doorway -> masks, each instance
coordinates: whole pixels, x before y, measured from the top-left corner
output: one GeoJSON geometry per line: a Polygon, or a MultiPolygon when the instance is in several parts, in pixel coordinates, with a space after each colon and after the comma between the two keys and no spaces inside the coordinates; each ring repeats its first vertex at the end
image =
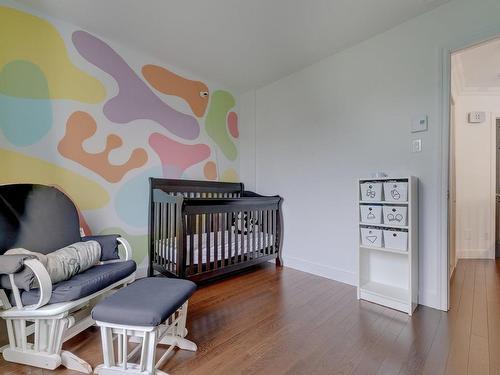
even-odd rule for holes
{"type": "Polygon", "coordinates": [[[496,256],[500,257],[500,79],[500,37],[451,53],[451,92],[449,114],[450,123],[449,134],[449,170],[448,227],[448,280],[452,279],[458,262],[462,259],[482,259],[494,262],[496,256]]]}

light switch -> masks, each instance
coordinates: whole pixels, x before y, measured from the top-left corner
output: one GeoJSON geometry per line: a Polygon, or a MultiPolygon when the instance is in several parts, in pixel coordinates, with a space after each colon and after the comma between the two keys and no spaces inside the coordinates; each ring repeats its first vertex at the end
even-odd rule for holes
{"type": "Polygon", "coordinates": [[[412,139],[412,143],[411,150],[412,148],[412,153],[418,153],[422,151],[422,140],[420,139],[414,139],[413,141],[412,139]]]}
{"type": "Polygon", "coordinates": [[[425,131],[429,130],[428,129],[428,116],[426,115],[419,115],[412,118],[411,131],[413,133],[425,131]]]}

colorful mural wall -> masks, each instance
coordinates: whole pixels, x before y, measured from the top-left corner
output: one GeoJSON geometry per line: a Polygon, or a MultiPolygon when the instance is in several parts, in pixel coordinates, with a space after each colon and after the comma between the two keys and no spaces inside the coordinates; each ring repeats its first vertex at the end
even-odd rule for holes
{"type": "Polygon", "coordinates": [[[0,1],[0,145],[0,184],[27,182],[56,186],[70,196],[80,211],[81,225],[86,233],[120,233],[134,245],[134,258],[140,263],[145,264],[147,230],[148,177],[184,178],[234,181],[238,180],[238,119],[235,100],[230,92],[127,49],[115,46],[97,36],[64,23],[14,8],[11,3],[0,1]]]}

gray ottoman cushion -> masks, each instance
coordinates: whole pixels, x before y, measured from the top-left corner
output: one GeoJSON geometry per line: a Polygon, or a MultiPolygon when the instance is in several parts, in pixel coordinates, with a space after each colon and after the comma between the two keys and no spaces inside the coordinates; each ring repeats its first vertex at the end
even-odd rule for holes
{"type": "Polygon", "coordinates": [[[158,277],[152,277],[139,280],[120,290],[108,298],[96,305],[92,311],[92,316],[93,320],[122,325],[141,326],[157,326],[162,323],[180,307],[186,302],[196,289],[196,285],[192,282],[187,280],[158,277]]]}

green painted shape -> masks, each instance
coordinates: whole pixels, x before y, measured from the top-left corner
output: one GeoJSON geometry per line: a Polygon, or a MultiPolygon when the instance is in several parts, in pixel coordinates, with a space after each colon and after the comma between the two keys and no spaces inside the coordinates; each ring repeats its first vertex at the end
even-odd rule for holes
{"type": "Polygon", "coordinates": [[[211,98],[209,107],[205,121],[205,126],[207,133],[215,142],[219,147],[223,153],[228,159],[234,161],[237,157],[237,149],[229,134],[227,127],[227,114],[235,105],[235,100],[231,93],[223,90],[217,90],[211,94],[211,98]]]}
{"type": "Polygon", "coordinates": [[[114,227],[110,227],[112,228],[107,228],[100,232],[101,235],[108,234],[118,234],[125,238],[130,244],[132,248],[132,255],[133,259],[139,266],[145,259],[147,255],[148,241],[148,235],[131,235],[126,232],[120,228],[114,227]]]}
{"type": "Polygon", "coordinates": [[[35,99],[50,99],[49,89],[47,80],[44,74],[38,66],[28,61],[22,60],[13,60],[4,66],[3,70],[0,73],[0,93],[13,97],[35,99]]]}

